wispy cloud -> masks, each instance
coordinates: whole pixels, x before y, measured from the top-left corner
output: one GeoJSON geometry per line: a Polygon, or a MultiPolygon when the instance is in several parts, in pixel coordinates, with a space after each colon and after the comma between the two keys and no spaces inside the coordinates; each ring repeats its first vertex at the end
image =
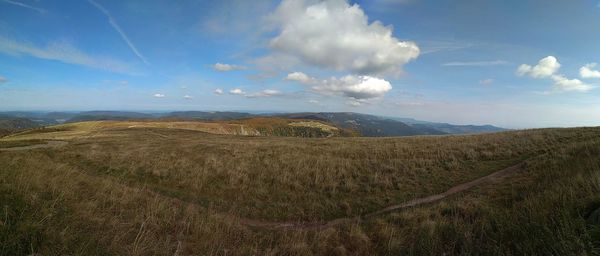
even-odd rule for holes
{"type": "Polygon", "coordinates": [[[119,34],[129,47],[132,51],[140,60],[146,64],[149,64],[146,59],[138,50],[134,44],[130,41],[128,37],[110,13],[101,5],[95,1],[93,0],[88,0],[88,2],[94,6],[104,14],[106,15],[108,19],[110,24],[119,34]]]}
{"type": "Polygon", "coordinates": [[[242,89],[238,88],[233,88],[235,89],[231,89],[229,92],[230,94],[235,95],[244,95],[246,94],[242,89]]]}
{"type": "Polygon", "coordinates": [[[492,61],[477,61],[457,62],[450,62],[442,64],[444,66],[490,66],[505,65],[510,64],[509,62],[502,60],[494,60],[492,61]]]}
{"type": "Polygon", "coordinates": [[[3,53],[11,55],[26,55],[42,59],[50,60],[54,60],[66,63],[79,65],[120,73],[132,73],[132,69],[130,65],[124,62],[104,57],[91,56],[78,49],[66,41],[55,41],[50,43],[44,47],[39,47],[27,42],[17,41],[0,36],[0,53],[3,53]]]}
{"type": "Polygon", "coordinates": [[[40,13],[45,13],[46,11],[46,10],[26,4],[20,2],[9,0],[0,0],[3,2],[17,6],[18,6],[32,10],[36,11],[40,13]]]}
{"type": "MultiPolygon", "coordinates": [[[[243,96],[247,98],[259,98],[266,97],[281,96],[285,95],[280,91],[272,89],[268,89],[256,92],[251,93],[247,93],[247,92],[239,88],[234,88],[229,91],[229,94],[243,96]]],[[[214,91],[217,94],[222,94],[222,90],[218,89],[214,91]]]]}
{"type": "Polygon", "coordinates": [[[7,82],[7,79],[1,76],[0,77],[0,84],[7,82]]]}
{"type": "Polygon", "coordinates": [[[164,98],[165,96],[166,95],[159,93],[157,93],[153,95],[153,97],[158,98],[164,98]]]}
{"type": "Polygon", "coordinates": [[[254,98],[267,97],[278,96],[282,96],[283,94],[283,93],[277,90],[270,89],[266,89],[266,90],[261,91],[245,95],[248,98],[254,98]]]}
{"type": "Polygon", "coordinates": [[[489,79],[484,79],[479,81],[479,84],[484,85],[490,85],[494,83],[494,79],[488,78],[489,79]]]}
{"type": "Polygon", "coordinates": [[[245,66],[229,64],[228,64],[217,63],[212,66],[214,70],[222,72],[224,72],[236,70],[243,70],[247,68],[245,66]]]}
{"type": "Polygon", "coordinates": [[[447,41],[424,41],[420,43],[422,48],[421,54],[423,55],[441,52],[446,52],[462,50],[476,46],[476,44],[467,42],[447,41]]]}

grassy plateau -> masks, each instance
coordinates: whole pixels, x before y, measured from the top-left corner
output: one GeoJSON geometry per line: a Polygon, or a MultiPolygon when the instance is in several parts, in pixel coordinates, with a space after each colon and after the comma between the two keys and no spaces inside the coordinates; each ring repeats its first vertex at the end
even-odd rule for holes
{"type": "Polygon", "coordinates": [[[382,255],[600,255],[600,128],[543,129],[475,135],[386,138],[342,137],[355,135],[320,122],[296,121],[247,120],[225,123],[116,121],[82,122],[26,131],[0,138],[0,255],[382,255]],[[389,206],[443,192],[458,184],[465,183],[523,162],[521,169],[511,175],[435,202],[320,229],[268,229],[246,225],[244,220],[293,223],[326,221],[338,218],[362,216],[389,206]],[[46,143],[53,139],[68,142],[52,147],[17,150],[2,150],[46,143]]]}

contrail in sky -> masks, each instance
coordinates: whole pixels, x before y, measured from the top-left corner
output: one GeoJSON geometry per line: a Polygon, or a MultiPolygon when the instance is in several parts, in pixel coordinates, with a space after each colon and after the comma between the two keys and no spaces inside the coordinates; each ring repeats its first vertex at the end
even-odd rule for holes
{"type": "Polygon", "coordinates": [[[108,10],[95,1],[93,0],[88,0],[88,2],[94,6],[99,10],[106,15],[111,25],[119,34],[136,56],[146,64],[149,64],[145,58],[137,49],[133,43],[132,43],[113,17],[108,11],[108,10]]]}
{"type": "Polygon", "coordinates": [[[3,2],[14,5],[26,8],[37,11],[41,13],[45,13],[46,11],[46,10],[29,5],[20,2],[9,0],[2,0],[3,2]]]}

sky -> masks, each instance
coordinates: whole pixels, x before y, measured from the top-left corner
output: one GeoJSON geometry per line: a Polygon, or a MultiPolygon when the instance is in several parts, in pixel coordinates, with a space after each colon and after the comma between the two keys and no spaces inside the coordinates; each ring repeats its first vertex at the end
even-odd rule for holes
{"type": "Polygon", "coordinates": [[[0,110],[74,111],[93,110],[165,111],[176,110],[294,112],[345,111],[462,124],[490,124],[510,128],[585,126],[600,126],[600,63],[600,9],[599,0],[377,0],[361,1],[339,0],[256,0],[193,1],[147,0],[118,1],[111,0],[52,1],[44,0],[0,0],[0,110]]]}

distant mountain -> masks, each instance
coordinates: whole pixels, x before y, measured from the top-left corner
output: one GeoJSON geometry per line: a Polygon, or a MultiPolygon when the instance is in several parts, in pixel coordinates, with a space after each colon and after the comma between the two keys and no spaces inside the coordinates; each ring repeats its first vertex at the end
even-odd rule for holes
{"type": "Polygon", "coordinates": [[[118,120],[144,119],[152,119],[158,117],[154,115],[136,112],[118,111],[90,111],[86,112],[82,112],[75,115],[69,118],[66,122],[72,122],[93,121],[118,120]]]}
{"type": "Polygon", "coordinates": [[[28,119],[42,126],[51,125],[57,124],[63,122],[70,117],[76,113],[49,112],[38,112],[16,111],[10,111],[8,112],[0,112],[0,115],[5,116],[28,119]]]}
{"type": "Polygon", "coordinates": [[[450,134],[469,134],[484,133],[505,131],[509,129],[507,129],[498,127],[490,125],[457,125],[445,123],[431,122],[418,120],[410,118],[392,118],[392,119],[400,121],[417,128],[429,128],[441,131],[450,134]]]}
{"type": "Polygon", "coordinates": [[[396,136],[427,135],[437,135],[448,134],[445,132],[427,127],[417,127],[411,126],[402,122],[382,117],[371,115],[348,112],[322,112],[320,113],[297,113],[278,115],[282,117],[300,119],[312,119],[330,122],[331,123],[342,128],[351,129],[359,132],[362,136],[373,137],[396,136]]]}
{"type": "Polygon", "coordinates": [[[76,112],[24,112],[15,111],[11,112],[0,112],[0,116],[27,119],[39,126],[44,126],[67,122],[95,121],[110,120],[141,120],[148,119],[179,120],[195,120],[222,121],[244,119],[260,117],[278,117],[294,119],[302,119],[315,120],[330,123],[342,129],[355,131],[363,136],[372,137],[397,136],[426,135],[461,134],[469,134],[505,131],[505,129],[489,125],[458,125],[424,121],[408,118],[385,117],[349,112],[316,112],[294,113],[262,114],[254,114],[243,112],[213,111],[183,111],[160,113],[146,113],[123,111],[98,111],[76,112]]]}
{"type": "Polygon", "coordinates": [[[162,118],[169,118],[190,119],[213,120],[226,120],[246,118],[257,116],[249,113],[239,112],[221,112],[217,111],[215,112],[193,111],[183,111],[179,112],[171,112],[163,115],[162,118]]]}
{"type": "Polygon", "coordinates": [[[0,136],[3,136],[11,133],[34,128],[41,126],[39,124],[28,119],[10,116],[0,116],[0,136]]]}

